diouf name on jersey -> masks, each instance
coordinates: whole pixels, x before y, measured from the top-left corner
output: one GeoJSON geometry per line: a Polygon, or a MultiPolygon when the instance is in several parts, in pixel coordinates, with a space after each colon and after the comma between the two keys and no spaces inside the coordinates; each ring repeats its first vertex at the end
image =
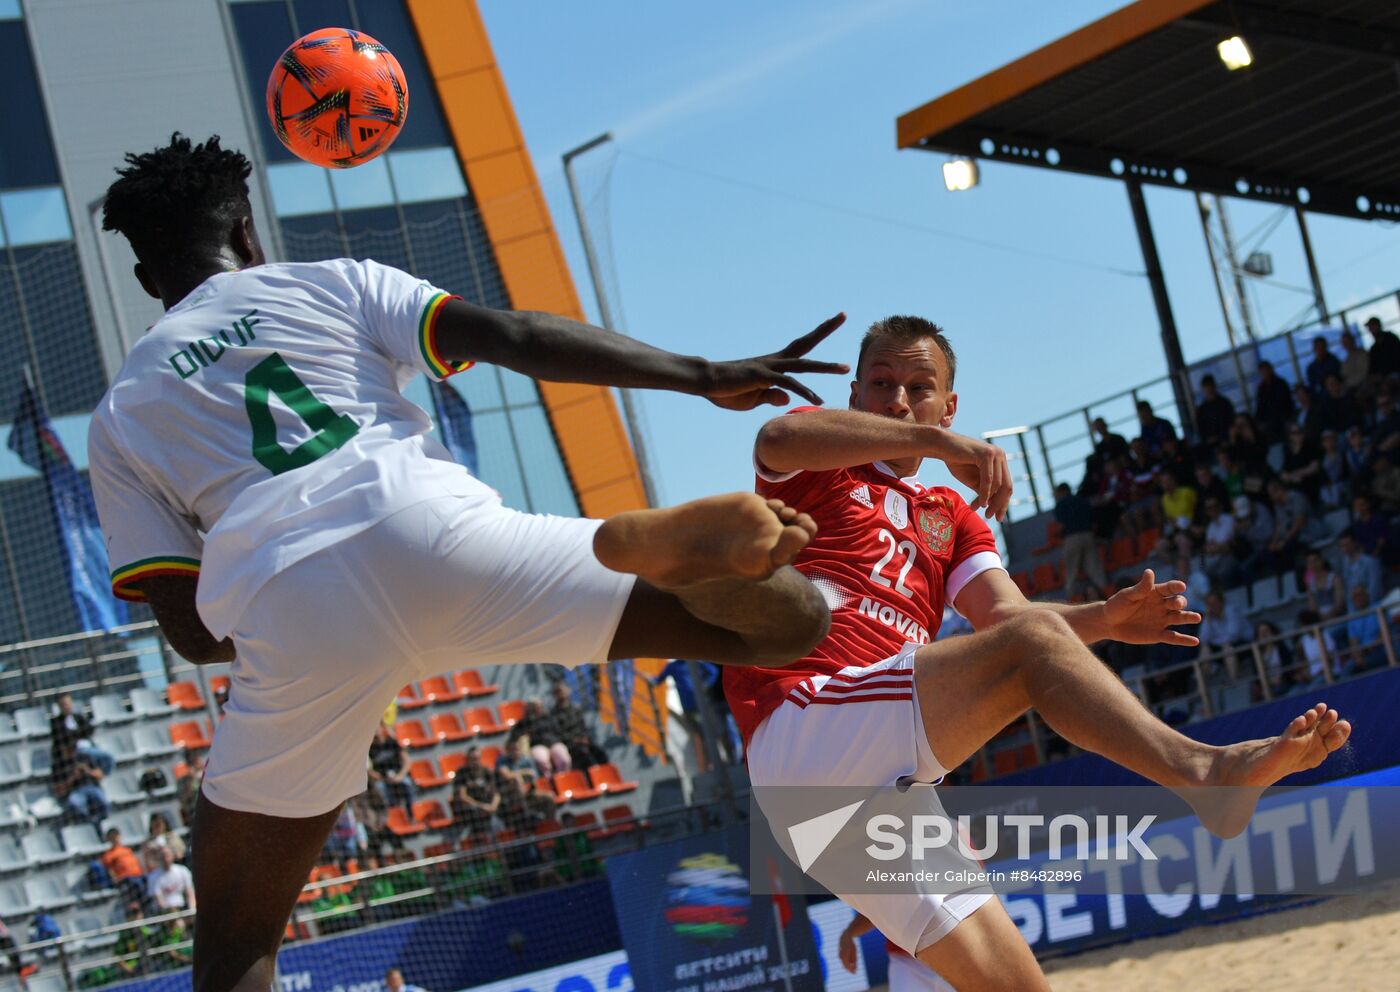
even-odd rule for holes
{"type": "Polygon", "coordinates": [[[921,644],[927,644],[931,638],[927,629],[916,621],[893,607],[864,596],[857,607],[859,612],[876,619],[897,631],[906,641],[921,644]]]}

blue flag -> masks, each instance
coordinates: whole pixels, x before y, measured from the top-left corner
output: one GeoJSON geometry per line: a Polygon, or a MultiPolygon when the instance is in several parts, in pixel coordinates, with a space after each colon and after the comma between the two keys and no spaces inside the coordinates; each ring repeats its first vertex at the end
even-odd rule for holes
{"type": "Polygon", "coordinates": [[[455,388],[444,382],[431,382],[430,389],[442,441],[458,463],[466,467],[474,476],[478,476],[478,454],[472,423],[472,414],[466,401],[455,388]]]}
{"type": "Polygon", "coordinates": [[[7,446],[27,465],[40,473],[48,493],[55,526],[66,553],[65,566],[73,602],[84,631],[109,629],[129,622],[126,604],[114,598],[109,582],[108,557],[90,488],[70,461],[26,375],[7,446]]]}

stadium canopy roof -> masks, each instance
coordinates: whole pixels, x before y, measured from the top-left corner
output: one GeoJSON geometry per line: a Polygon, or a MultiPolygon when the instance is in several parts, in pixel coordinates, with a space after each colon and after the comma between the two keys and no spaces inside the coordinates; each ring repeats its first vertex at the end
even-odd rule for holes
{"type": "Polygon", "coordinates": [[[921,149],[1275,202],[1362,219],[1400,219],[1400,4],[1392,0],[1140,0],[898,118],[898,147],[921,149]],[[1253,51],[1253,64],[1232,73],[1221,61],[1216,44],[1238,34],[1253,51]]]}

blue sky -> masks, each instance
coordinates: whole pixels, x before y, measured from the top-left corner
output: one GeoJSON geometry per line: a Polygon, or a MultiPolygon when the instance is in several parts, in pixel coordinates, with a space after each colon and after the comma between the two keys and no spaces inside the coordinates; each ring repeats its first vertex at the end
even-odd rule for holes
{"type": "MultiPolygon", "coordinates": [[[[764,0],[715,0],[703,5],[596,0],[583,4],[478,0],[585,306],[596,315],[559,160],[561,152],[610,129],[617,143],[579,161],[591,217],[604,231],[627,330],[658,347],[720,359],[779,346],[840,309],[850,321],[818,354],[832,360],[852,360],[861,329],[890,313],[915,313],[943,324],[959,351],[960,431],[971,434],[1044,419],[1162,374],[1165,367],[1150,293],[1122,185],[1105,180],[984,162],[981,187],[952,195],[941,186],[941,156],[894,149],[895,117],[1115,9],[1108,0],[997,0],[972,4],[938,0],[764,0]]],[[[687,397],[648,393],[641,399],[661,493],[666,503],[752,485],[749,454],[754,433],[769,413],[734,415],[687,397]]],[[[1149,187],[1147,196],[1187,360],[1222,350],[1225,333],[1191,194],[1149,187]]],[[[1395,226],[1312,216],[1311,230],[1330,305],[1336,307],[1400,287],[1400,232],[1395,226]]],[[[1260,246],[1274,255],[1275,281],[1297,287],[1308,284],[1295,224],[1288,216],[1260,246]]],[[[1255,286],[1256,321],[1271,333],[1300,318],[1311,298],[1287,288],[1255,286]]],[[[1268,224],[1278,210],[1272,206],[1230,201],[1237,237],[1268,224]]],[[[816,384],[828,403],[845,405],[849,385],[834,379],[816,384]]],[[[943,484],[947,474],[927,465],[923,481],[943,484]]]]}

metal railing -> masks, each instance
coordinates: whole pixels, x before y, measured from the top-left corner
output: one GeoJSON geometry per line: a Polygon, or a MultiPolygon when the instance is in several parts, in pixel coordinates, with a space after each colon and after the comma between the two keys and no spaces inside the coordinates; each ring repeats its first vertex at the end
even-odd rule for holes
{"type": "MultiPolygon", "coordinates": [[[[1016,491],[1010,507],[1022,510],[1008,515],[1008,520],[1024,517],[1028,506],[1037,514],[1053,507],[1053,489],[1063,481],[1074,487],[1082,480],[1084,464],[1094,447],[1092,422],[1102,416],[1111,432],[1136,423],[1136,405],[1141,399],[1151,403],[1156,414],[1171,422],[1180,437],[1184,435],[1170,375],[1164,375],[1039,422],[1035,424],[986,432],[981,436],[1006,448],[1016,491]]],[[[1400,304],[1400,290],[1394,290],[1359,302],[1329,314],[1327,322],[1312,321],[1193,363],[1180,373],[1186,396],[1196,396],[1194,382],[1207,371],[1215,371],[1220,392],[1234,403],[1237,410],[1252,410],[1251,378],[1260,359],[1272,361],[1281,377],[1293,383],[1303,381],[1310,346],[1301,340],[1335,327],[1330,323],[1334,318],[1358,335],[1359,343],[1367,344],[1365,332],[1347,324],[1352,315],[1379,302],[1393,300],[1400,304]]]]}

